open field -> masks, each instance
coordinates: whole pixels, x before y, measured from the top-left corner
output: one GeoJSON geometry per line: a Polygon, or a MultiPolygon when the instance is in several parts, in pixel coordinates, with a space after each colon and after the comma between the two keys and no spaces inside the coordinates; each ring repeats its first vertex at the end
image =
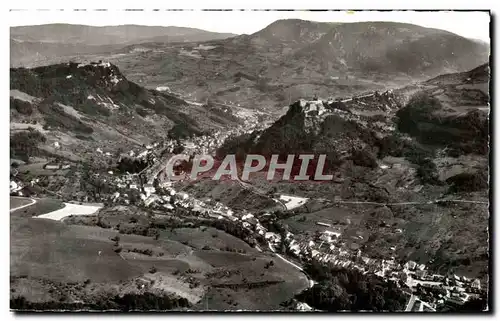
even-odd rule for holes
{"type": "Polygon", "coordinates": [[[37,216],[52,212],[64,208],[64,203],[58,200],[45,198],[43,199],[36,199],[36,203],[34,205],[30,206],[17,210],[11,212],[11,220],[19,218],[24,217],[24,218],[37,216]]]}
{"type": "Polygon", "coordinates": [[[325,223],[331,225],[333,229],[338,229],[348,225],[349,224],[360,224],[362,217],[359,211],[365,211],[373,208],[376,206],[362,204],[364,205],[354,205],[350,208],[346,208],[345,206],[335,206],[322,209],[321,210],[309,213],[305,209],[297,215],[284,220],[285,223],[288,224],[292,232],[297,234],[304,233],[312,233],[317,230],[320,231],[327,229],[326,227],[318,225],[317,222],[325,223]],[[356,207],[356,211],[352,211],[352,207],[356,207]]]}
{"type": "Polygon", "coordinates": [[[308,281],[305,275],[287,264],[278,258],[273,258],[274,265],[266,270],[264,267],[269,261],[268,257],[260,256],[253,260],[231,265],[225,268],[229,271],[233,271],[232,276],[219,278],[209,291],[205,297],[199,304],[195,306],[195,309],[207,309],[220,310],[233,309],[236,305],[239,309],[248,310],[260,310],[267,311],[280,309],[280,305],[292,292],[296,294],[308,287],[308,281]]]}
{"type": "Polygon", "coordinates": [[[117,254],[113,250],[112,242],[95,240],[75,237],[74,229],[64,224],[47,220],[33,219],[28,219],[11,228],[11,275],[27,275],[31,277],[71,282],[84,281],[88,278],[97,282],[116,281],[128,278],[135,275],[139,275],[139,271],[131,267],[117,254]]]}
{"type": "Polygon", "coordinates": [[[180,242],[198,250],[205,249],[238,251],[252,253],[258,252],[243,241],[235,237],[211,227],[202,227],[200,228],[179,228],[172,231],[166,230],[161,232],[161,236],[172,240],[180,242]],[[229,246],[229,248],[225,248],[229,246]]]}
{"type": "Polygon", "coordinates": [[[96,213],[101,207],[101,206],[80,205],[76,204],[69,203],[65,203],[65,207],[56,211],[41,215],[38,216],[38,218],[50,219],[55,220],[60,220],[67,216],[74,215],[92,215],[96,213]]]}

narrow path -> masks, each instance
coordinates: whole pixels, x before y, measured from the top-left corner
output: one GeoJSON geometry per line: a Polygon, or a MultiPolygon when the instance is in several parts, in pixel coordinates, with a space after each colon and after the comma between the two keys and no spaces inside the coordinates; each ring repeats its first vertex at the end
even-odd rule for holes
{"type": "Polygon", "coordinates": [[[415,295],[411,294],[411,296],[405,309],[405,312],[407,312],[411,311],[415,302],[417,298],[415,295]]]}
{"type": "Polygon", "coordinates": [[[187,103],[193,105],[198,106],[202,106],[205,104],[203,103],[195,102],[190,100],[184,99],[187,103]]]}
{"type": "Polygon", "coordinates": [[[367,97],[373,96],[376,94],[372,93],[370,94],[368,94],[359,96],[355,96],[347,99],[341,100],[341,102],[348,102],[353,100],[354,99],[366,98],[367,97]]]}
{"type": "Polygon", "coordinates": [[[309,277],[302,267],[288,260],[276,252],[270,243],[268,243],[268,246],[271,251],[278,257],[285,262],[299,270],[305,275],[309,283],[309,288],[312,288],[316,282],[309,277]]]}
{"type": "Polygon", "coordinates": [[[30,206],[36,203],[36,200],[35,199],[31,199],[30,198],[31,202],[30,204],[26,204],[21,206],[19,206],[15,208],[10,209],[10,212],[16,211],[23,208],[30,206]]]}

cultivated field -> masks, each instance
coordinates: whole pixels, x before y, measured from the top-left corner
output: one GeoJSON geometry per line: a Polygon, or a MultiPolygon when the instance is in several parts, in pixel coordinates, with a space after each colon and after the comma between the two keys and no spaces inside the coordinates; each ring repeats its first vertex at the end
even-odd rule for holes
{"type": "MultiPolygon", "coordinates": [[[[58,222],[62,210],[73,211],[76,205],[68,203],[61,209],[62,204],[52,200],[43,199],[23,210],[12,212],[11,241],[11,296],[21,295],[31,302],[41,302],[65,300],[61,302],[100,302],[104,297],[127,293],[140,293],[144,291],[155,293],[168,293],[187,299],[194,309],[217,308],[232,309],[236,307],[247,309],[278,309],[283,301],[288,300],[308,286],[308,281],[303,273],[270,254],[259,252],[241,240],[222,231],[207,227],[162,229],[157,237],[131,234],[122,234],[114,228],[95,227],[97,215],[68,217],[58,222]],[[54,219],[33,218],[41,213],[54,219]]],[[[125,213],[120,217],[119,212],[104,212],[103,219],[108,223],[110,218],[118,225],[129,224],[132,216],[142,218],[134,222],[148,224],[149,217],[125,213]]]]}

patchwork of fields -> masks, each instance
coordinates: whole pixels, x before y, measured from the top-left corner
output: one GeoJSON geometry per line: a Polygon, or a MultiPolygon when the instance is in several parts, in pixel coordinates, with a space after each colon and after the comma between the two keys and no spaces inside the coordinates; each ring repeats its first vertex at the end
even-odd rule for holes
{"type": "MultiPolygon", "coordinates": [[[[11,298],[21,296],[30,302],[61,302],[68,304],[83,302],[100,306],[105,298],[128,293],[137,294],[148,292],[159,296],[167,294],[186,299],[192,309],[247,309],[271,310],[279,309],[282,302],[288,300],[308,286],[308,281],[305,275],[269,253],[260,252],[241,240],[222,231],[209,227],[187,228],[175,228],[164,230],[156,237],[131,234],[121,234],[116,229],[72,224],[72,219],[57,220],[65,209],[72,211],[79,207],[75,204],[65,204],[51,199],[39,199],[35,204],[11,212],[11,264],[10,268],[11,298]]],[[[11,208],[28,202],[12,198],[11,208]]],[[[98,209],[95,213],[85,212],[88,218],[100,216],[98,209]]],[[[121,224],[130,219],[124,214],[121,224]]],[[[113,217],[119,223],[120,217],[113,217]]]]}

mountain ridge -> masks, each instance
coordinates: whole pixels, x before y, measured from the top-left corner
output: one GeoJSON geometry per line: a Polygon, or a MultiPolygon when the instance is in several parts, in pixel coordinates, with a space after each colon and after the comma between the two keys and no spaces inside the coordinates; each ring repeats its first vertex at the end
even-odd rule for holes
{"type": "Polygon", "coordinates": [[[128,45],[146,42],[171,42],[204,41],[216,39],[222,39],[235,36],[229,33],[217,33],[194,28],[169,26],[165,27],[157,26],[124,25],[112,26],[98,26],[62,24],[45,24],[34,26],[19,26],[10,28],[11,49],[11,67],[42,64],[54,64],[53,57],[62,58],[77,54],[94,54],[114,51],[128,45]]]}
{"type": "Polygon", "coordinates": [[[159,141],[181,139],[195,135],[208,134],[223,128],[236,127],[243,123],[243,119],[236,116],[229,110],[214,106],[193,104],[171,93],[145,88],[127,79],[115,65],[101,61],[90,63],[66,63],[29,69],[23,68],[11,68],[10,74],[11,99],[10,103],[11,133],[15,133],[35,129],[47,137],[47,147],[53,155],[59,153],[50,144],[63,140],[66,147],[65,155],[73,160],[85,158],[96,153],[96,147],[108,142],[107,148],[112,151],[144,145],[159,141]]]}
{"type": "MultiPolygon", "coordinates": [[[[75,59],[81,61],[85,59],[112,61],[133,81],[151,88],[166,86],[196,101],[211,100],[228,105],[238,102],[241,106],[271,110],[280,109],[301,98],[317,96],[322,97],[340,97],[372,90],[386,90],[425,80],[445,73],[466,71],[489,60],[490,47],[446,31],[401,23],[385,22],[328,23],[299,20],[279,20],[252,34],[200,42],[178,43],[140,43],[98,54],[84,54],[52,58],[47,56],[46,63],[75,59]],[[236,77],[243,74],[251,77],[236,77]]],[[[11,54],[16,60],[22,55],[11,54]]]]}
{"type": "Polygon", "coordinates": [[[128,24],[124,25],[102,26],[80,25],[59,23],[55,24],[44,24],[32,26],[18,26],[10,28],[10,32],[11,38],[22,40],[28,40],[41,42],[58,43],[84,43],[88,45],[121,44],[127,44],[136,43],[139,41],[149,41],[147,39],[164,36],[170,36],[179,41],[199,41],[195,39],[187,39],[181,40],[183,36],[187,36],[196,37],[200,34],[212,35],[213,39],[229,37],[235,36],[235,34],[227,33],[218,33],[195,28],[171,26],[149,26],[128,24]]]}
{"type": "MultiPolygon", "coordinates": [[[[177,74],[182,76],[167,77],[174,84],[179,84],[177,90],[181,91],[188,88],[189,94],[202,89],[191,81],[195,77],[203,77],[208,86],[202,92],[212,92],[217,99],[243,102],[240,96],[245,96],[246,104],[261,100],[263,104],[273,103],[282,106],[300,98],[318,95],[325,98],[337,91],[339,96],[371,90],[381,90],[398,87],[417,81],[422,81],[444,73],[466,71],[489,60],[489,46],[475,42],[447,31],[408,24],[388,22],[331,23],[313,22],[302,20],[279,20],[255,33],[221,40],[208,41],[204,44],[211,49],[195,51],[197,46],[186,44],[181,48],[152,46],[150,52],[136,61],[139,66],[146,65],[153,67],[153,60],[168,56],[175,71],[156,69],[154,83],[164,75],[177,74]],[[256,81],[237,82],[236,86],[246,90],[228,91],[233,77],[237,73],[252,74],[256,81]],[[197,64],[196,70],[190,71],[187,65],[193,62],[197,64]],[[195,53],[189,57],[185,52],[190,50],[195,53]]],[[[142,71],[133,66],[129,72],[137,74],[142,71]]],[[[145,76],[142,81],[150,82],[145,76]]]]}

